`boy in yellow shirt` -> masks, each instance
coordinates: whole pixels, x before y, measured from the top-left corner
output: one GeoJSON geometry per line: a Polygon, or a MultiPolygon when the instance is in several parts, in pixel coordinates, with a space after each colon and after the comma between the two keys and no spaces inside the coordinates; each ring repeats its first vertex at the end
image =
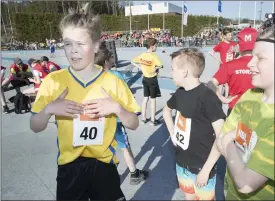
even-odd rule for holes
{"type": "Polygon", "coordinates": [[[136,113],[140,113],[140,109],[126,83],[121,80],[114,75],[106,71],[100,66],[94,65],[94,54],[98,52],[101,33],[101,26],[99,16],[93,16],[88,10],[90,4],[85,4],[85,6],[78,11],[70,10],[68,15],[65,16],[60,23],[60,28],[64,42],[64,48],[65,54],[70,64],[68,68],[50,73],[43,81],[41,85],[32,109],[33,114],[30,121],[30,127],[36,133],[40,132],[46,129],[49,120],[54,114],[58,128],[57,142],[59,151],[58,156],[57,188],[56,195],[56,200],[126,200],[124,195],[120,187],[120,179],[117,169],[118,161],[116,155],[116,150],[117,144],[115,137],[117,118],[119,118],[125,127],[134,130],[138,127],[139,122],[136,113]]]}
{"type": "Polygon", "coordinates": [[[142,123],[146,123],[150,120],[146,118],[146,112],[147,104],[150,96],[151,108],[151,125],[156,125],[160,124],[160,121],[155,118],[156,108],[156,98],[161,96],[161,94],[159,86],[157,77],[159,69],[163,68],[163,65],[158,57],[154,52],[156,51],[157,47],[157,40],[153,38],[149,38],[147,41],[147,52],[143,53],[135,58],[133,60],[132,64],[140,68],[143,74],[143,78],[142,82],[144,91],[144,97],[142,105],[142,123]]]}

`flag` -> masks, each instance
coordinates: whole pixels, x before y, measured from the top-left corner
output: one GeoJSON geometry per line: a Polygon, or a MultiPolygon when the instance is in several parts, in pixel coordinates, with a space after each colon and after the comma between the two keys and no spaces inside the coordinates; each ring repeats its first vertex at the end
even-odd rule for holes
{"type": "Polygon", "coordinates": [[[222,10],[222,4],[221,0],[219,0],[218,5],[218,12],[220,12],[221,14],[222,10]]]}
{"type": "Polygon", "coordinates": [[[148,7],[148,8],[151,12],[152,10],[152,6],[149,2],[148,7]]]}
{"type": "Polygon", "coordinates": [[[184,10],[183,21],[183,25],[187,25],[188,19],[188,10],[186,5],[184,5],[184,9],[182,10],[184,10]]]}

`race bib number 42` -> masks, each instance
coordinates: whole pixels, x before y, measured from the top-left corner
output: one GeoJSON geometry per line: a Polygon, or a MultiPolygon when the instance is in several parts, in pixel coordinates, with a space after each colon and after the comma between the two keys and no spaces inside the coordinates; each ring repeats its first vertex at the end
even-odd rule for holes
{"type": "Polygon", "coordinates": [[[74,132],[73,137],[73,145],[74,147],[78,146],[93,145],[103,145],[104,127],[105,117],[99,118],[92,118],[87,115],[79,115],[77,119],[76,117],[74,120],[73,128],[74,132]]]}
{"type": "Polygon", "coordinates": [[[173,136],[176,141],[178,147],[179,145],[183,150],[187,150],[189,146],[191,129],[191,119],[183,117],[180,113],[180,112],[177,111],[177,113],[175,121],[174,134],[173,136]]]}

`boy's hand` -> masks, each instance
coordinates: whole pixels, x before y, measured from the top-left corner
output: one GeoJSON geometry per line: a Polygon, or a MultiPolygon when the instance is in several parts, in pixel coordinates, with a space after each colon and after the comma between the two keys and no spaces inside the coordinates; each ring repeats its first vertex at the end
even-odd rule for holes
{"type": "Polygon", "coordinates": [[[84,102],[84,111],[85,113],[93,118],[95,118],[107,116],[111,114],[116,114],[120,111],[121,105],[112,99],[109,95],[105,90],[104,88],[101,88],[102,92],[105,96],[105,98],[90,100],[84,102]]]}
{"type": "Polygon", "coordinates": [[[203,169],[199,172],[199,173],[196,178],[196,186],[201,187],[205,186],[206,185],[207,185],[209,178],[209,172],[208,172],[203,169]]]}
{"type": "Polygon", "coordinates": [[[225,104],[228,104],[234,100],[234,99],[238,97],[236,94],[235,96],[231,97],[233,96],[230,96],[226,98],[224,97],[225,98],[221,101],[225,104]]]}
{"type": "Polygon", "coordinates": [[[66,117],[70,117],[74,118],[77,117],[76,114],[82,114],[83,112],[83,105],[70,100],[65,100],[65,98],[68,93],[68,88],[66,88],[58,98],[54,101],[48,105],[47,105],[45,110],[47,114],[53,115],[66,117]]]}

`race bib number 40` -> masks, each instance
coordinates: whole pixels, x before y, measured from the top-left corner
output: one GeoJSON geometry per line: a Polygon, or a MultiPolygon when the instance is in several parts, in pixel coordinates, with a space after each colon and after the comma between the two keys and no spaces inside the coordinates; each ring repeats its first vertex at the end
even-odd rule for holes
{"type": "Polygon", "coordinates": [[[74,147],[78,146],[93,145],[103,145],[104,127],[105,117],[99,118],[92,118],[87,115],[79,115],[77,119],[76,117],[74,120],[73,128],[74,132],[73,137],[73,145],[74,147]]]}
{"type": "Polygon", "coordinates": [[[180,113],[180,112],[177,111],[177,113],[175,121],[174,134],[173,136],[178,146],[180,146],[183,150],[187,150],[189,146],[191,129],[191,119],[183,117],[180,113]]]}

